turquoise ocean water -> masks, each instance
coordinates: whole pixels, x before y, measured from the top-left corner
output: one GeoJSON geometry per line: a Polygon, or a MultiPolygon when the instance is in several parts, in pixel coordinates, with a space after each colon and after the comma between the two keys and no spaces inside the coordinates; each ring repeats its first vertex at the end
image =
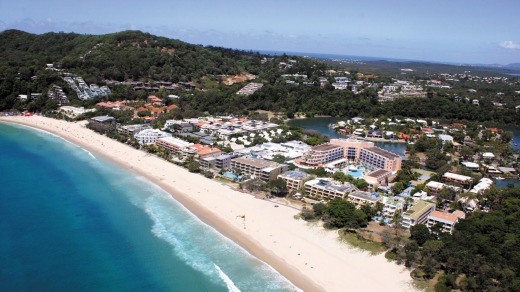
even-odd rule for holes
{"type": "Polygon", "coordinates": [[[190,213],[160,188],[114,164],[93,155],[80,147],[48,133],[24,127],[0,123],[0,291],[228,291],[289,291],[298,290],[291,283],[269,266],[254,257],[190,213]]]}

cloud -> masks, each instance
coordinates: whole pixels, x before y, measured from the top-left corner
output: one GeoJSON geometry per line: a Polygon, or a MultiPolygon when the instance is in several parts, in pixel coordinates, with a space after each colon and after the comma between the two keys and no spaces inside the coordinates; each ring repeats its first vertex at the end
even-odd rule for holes
{"type": "Polygon", "coordinates": [[[504,41],[499,44],[502,48],[509,49],[516,49],[520,50],[520,45],[519,43],[515,43],[512,41],[504,41]]]}

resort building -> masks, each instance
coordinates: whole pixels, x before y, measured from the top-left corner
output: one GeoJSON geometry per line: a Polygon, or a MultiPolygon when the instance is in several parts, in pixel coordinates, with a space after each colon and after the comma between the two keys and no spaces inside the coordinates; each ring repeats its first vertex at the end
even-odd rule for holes
{"type": "Polygon", "coordinates": [[[403,213],[401,225],[405,228],[408,229],[413,226],[419,224],[424,224],[428,221],[428,217],[435,209],[435,204],[420,200],[419,199],[414,206],[403,213]]]}
{"type": "Polygon", "coordinates": [[[385,186],[395,178],[396,174],[386,170],[382,169],[378,169],[378,170],[373,171],[363,176],[363,178],[369,185],[372,189],[375,189],[380,186],[385,186]]]}
{"type": "Polygon", "coordinates": [[[353,203],[357,206],[359,207],[359,206],[367,204],[371,206],[374,206],[377,202],[381,202],[382,198],[376,193],[377,195],[369,193],[371,192],[359,191],[355,191],[350,193],[349,193],[347,197],[347,200],[353,203]]]}
{"type": "Polygon", "coordinates": [[[196,149],[189,147],[193,145],[193,144],[177,138],[173,137],[165,137],[163,138],[158,138],[156,141],[156,146],[170,151],[178,154],[195,155],[196,153],[196,149]]]}
{"type": "Polygon", "coordinates": [[[171,137],[171,134],[166,132],[161,131],[157,129],[145,129],[134,135],[134,138],[141,144],[150,145],[155,144],[157,139],[160,138],[171,137]]]}
{"type": "Polygon", "coordinates": [[[279,164],[275,162],[266,160],[249,157],[240,157],[231,160],[231,168],[233,169],[240,170],[242,174],[254,176],[263,180],[267,181],[276,179],[278,175],[288,170],[288,166],[284,164],[279,164]]]}
{"type": "Polygon", "coordinates": [[[362,148],[361,150],[359,160],[360,163],[370,169],[382,169],[386,170],[390,172],[396,172],[401,169],[402,158],[398,155],[388,151],[382,149],[378,147],[362,148]]]}
{"type": "Polygon", "coordinates": [[[453,230],[456,223],[461,219],[465,219],[465,213],[459,210],[452,213],[438,211],[435,210],[428,216],[427,227],[431,229],[434,225],[440,224],[442,232],[447,232],[451,233],[453,230]]]}
{"type": "Polygon", "coordinates": [[[311,177],[311,175],[304,172],[296,171],[287,171],[277,176],[286,182],[286,185],[290,193],[291,192],[297,192],[299,188],[300,188],[304,185],[304,181],[309,178],[311,177]]]}
{"type": "Polygon", "coordinates": [[[352,162],[359,163],[372,170],[383,169],[388,171],[391,173],[396,172],[401,169],[402,158],[398,155],[375,146],[373,142],[355,139],[331,139],[330,144],[340,146],[343,148],[345,158],[352,162]]]}
{"type": "Polygon", "coordinates": [[[349,194],[353,192],[358,190],[355,186],[349,183],[342,184],[342,183],[328,179],[322,178],[317,178],[312,180],[305,182],[305,189],[307,194],[311,196],[315,196],[319,198],[331,200],[337,198],[345,198],[349,194]]]}
{"type": "Polygon", "coordinates": [[[342,159],[344,151],[342,147],[337,145],[330,144],[325,144],[319,145],[312,148],[304,154],[301,158],[297,160],[297,164],[301,165],[301,166],[314,168],[322,166],[326,164],[335,160],[342,159]]]}
{"type": "Polygon", "coordinates": [[[362,149],[370,147],[374,147],[374,143],[368,141],[356,139],[331,139],[330,144],[339,146],[343,147],[344,153],[344,157],[351,162],[358,162],[361,150],[362,149]]]}
{"type": "Polygon", "coordinates": [[[466,186],[470,185],[473,181],[472,177],[457,174],[448,172],[446,172],[442,177],[444,181],[449,182],[453,182],[462,185],[466,186]]]}
{"type": "Polygon", "coordinates": [[[151,129],[150,125],[146,124],[138,124],[134,125],[127,125],[118,127],[117,131],[122,134],[133,136],[138,133],[142,131],[142,130],[151,129]]]}
{"type": "MultiPolygon", "coordinates": [[[[307,151],[312,147],[303,142],[299,141],[289,141],[284,143],[278,143],[268,142],[264,143],[254,146],[240,149],[236,152],[246,155],[250,155],[268,160],[272,160],[276,155],[280,155],[284,157],[288,160],[296,159],[300,157],[307,151]]],[[[267,132],[264,136],[270,135],[267,132]]]]}
{"type": "Polygon", "coordinates": [[[397,211],[401,212],[402,213],[404,209],[405,203],[405,198],[397,196],[393,196],[395,197],[383,197],[382,203],[384,204],[383,210],[382,213],[382,217],[392,219],[397,211]]]}

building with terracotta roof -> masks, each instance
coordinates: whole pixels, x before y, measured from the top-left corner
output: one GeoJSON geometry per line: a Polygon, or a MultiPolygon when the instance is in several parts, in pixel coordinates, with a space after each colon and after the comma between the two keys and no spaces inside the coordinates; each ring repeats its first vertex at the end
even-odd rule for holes
{"type": "Polygon", "coordinates": [[[222,152],[219,148],[208,146],[206,146],[196,152],[199,158],[200,159],[211,158],[209,157],[215,158],[219,157],[222,153],[222,152]]]}
{"type": "Polygon", "coordinates": [[[428,217],[427,227],[431,229],[434,225],[440,224],[442,232],[447,232],[451,233],[453,230],[456,223],[461,219],[465,219],[465,213],[458,210],[452,213],[434,210],[428,217]]]}

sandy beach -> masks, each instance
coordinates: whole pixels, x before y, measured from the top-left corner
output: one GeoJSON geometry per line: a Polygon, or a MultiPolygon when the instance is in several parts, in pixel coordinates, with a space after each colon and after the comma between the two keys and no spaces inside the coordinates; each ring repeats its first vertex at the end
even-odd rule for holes
{"type": "Polygon", "coordinates": [[[25,117],[0,117],[0,121],[22,124],[51,132],[83,147],[95,155],[107,158],[142,176],[147,178],[163,188],[199,218],[246,249],[252,254],[270,265],[296,285],[305,291],[413,291],[411,284],[410,271],[385,259],[384,255],[372,256],[365,252],[358,251],[339,241],[337,233],[294,218],[298,211],[284,206],[274,207],[274,203],[256,198],[250,195],[233,190],[228,186],[217,181],[207,179],[200,175],[191,173],[184,169],[147,153],[135,149],[87,129],[84,122],[74,123],[37,116],[25,117]]]}

